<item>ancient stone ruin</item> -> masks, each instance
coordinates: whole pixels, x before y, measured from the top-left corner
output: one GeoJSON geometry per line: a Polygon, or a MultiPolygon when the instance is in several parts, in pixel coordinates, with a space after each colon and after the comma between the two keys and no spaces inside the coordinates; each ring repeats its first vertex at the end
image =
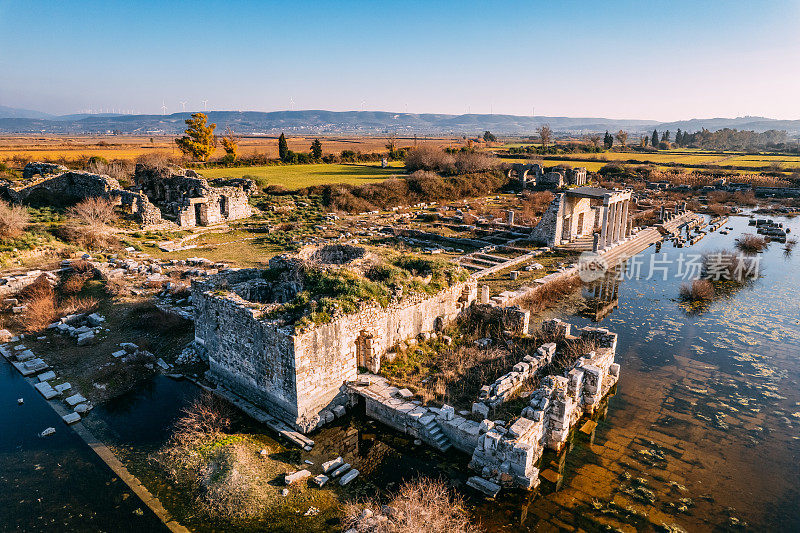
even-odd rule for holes
{"type": "Polygon", "coordinates": [[[509,179],[517,179],[523,188],[534,188],[557,189],[562,188],[568,185],[577,186],[582,186],[586,184],[587,180],[587,170],[583,167],[562,170],[560,169],[549,172],[544,172],[544,167],[537,163],[529,164],[516,163],[511,165],[511,169],[508,172],[509,179]]]}
{"type": "Polygon", "coordinates": [[[532,238],[550,246],[554,246],[571,243],[578,244],[578,248],[598,250],[611,246],[627,238],[631,233],[629,210],[631,198],[631,190],[611,190],[593,187],[577,187],[558,194],[531,233],[532,238]]]}
{"type": "Polygon", "coordinates": [[[409,400],[413,395],[408,391],[391,386],[382,377],[361,374],[358,381],[348,385],[351,394],[364,398],[367,415],[444,451],[452,446],[470,455],[470,467],[478,473],[467,484],[493,497],[504,487],[536,488],[539,484],[539,462],[546,448],[559,452],[564,448],[571,431],[584,416],[593,414],[618,380],[620,367],[614,362],[618,335],[602,328],[585,327],[575,332],[570,324],[554,319],[543,323],[543,330],[554,335],[562,345],[577,344],[594,348],[573,361],[557,375],[545,375],[558,353],[556,343],[546,343],[517,363],[511,371],[481,389],[480,400],[473,405],[472,413],[456,414],[454,407],[447,405],[440,407],[422,406],[409,400]],[[519,416],[509,422],[490,420],[490,402],[494,408],[510,398],[524,397],[526,403],[519,416]],[[533,378],[541,378],[538,387],[529,394],[521,396],[518,384],[533,378]]]}
{"type": "Polygon", "coordinates": [[[470,279],[454,283],[434,294],[413,294],[392,301],[385,307],[374,301],[361,301],[357,311],[334,316],[322,323],[299,322],[290,310],[307,297],[310,280],[320,269],[346,267],[349,272],[361,262],[369,262],[372,258],[362,249],[349,246],[328,246],[305,250],[295,257],[281,256],[271,259],[269,269],[245,269],[226,272],[192,284],[192,295],[195,308],[196,343],[204,348],[210,369],[208,378],[306,433],[326,422],[325,413],[348,402],[343,385],[357,378],[359,366],[378,373],[383,355],[402,341],[439,330],[454,319],[476,299],[476,282],[470,279]]]}
{"type": "Polygon", "coordinates": [[[243,179],[217,180],[208,181],[194,171],[186,169],[162,168],[154,168],[137,164],[134,178],[136,190],[146,195],[151,202],[161,208],[161,216],[183,227],[205,226],[248,217],[253,213],[248,201],[249,195],[256,191],[252,180],[243,179]]]}
{"type": "Polygon", "coordinates": [[[247,199],[255,191],[255,184],[250,180],[243,179],[207,181],[192,170],[170,168],[158,169],[137,165],[134,178],[136,186],[125,190],[116,179],[110,176],[81,171],[73,171],[59,165],[31,161],[23,170],[23,186],[6,185],[0,186],[0,196],[11,202],[33,205],[70,205],[89,197],[114,198],[135,221],[146,227],[172,222],[182,226],[203,226],[251,216],[252,212],[247,199]]]}

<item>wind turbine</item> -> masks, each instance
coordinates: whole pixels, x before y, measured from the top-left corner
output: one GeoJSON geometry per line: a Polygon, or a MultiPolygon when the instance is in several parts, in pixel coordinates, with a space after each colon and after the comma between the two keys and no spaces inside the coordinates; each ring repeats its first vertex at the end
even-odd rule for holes
{"type": "Polygon", "coordinates": [[[361,111],[364,111],[365,100],[362,100],[361,103],[361,107],[360,105],[361,111]]]}
{"type": "Polygon", "coordinates": [[[202,102],[204,107],[204,111],[207,111],[207,106],[208,100],[203,100],[200,102],[202,102]]]}
{"type": "Polygon", "coordinates": [[[166,115],[167,109],[167,105],[166,107],[165,102],[162,101],[162,105],[161,107],[163,116],[164,115],[166,115]]]}
{"type": "Polygon", "coordinates": [[[180,103],[182,107],[182,111],[184,111],[185,113],[187,101],[181,101],[178,103],[180,103]]]}
{"type": "Polygon", "coordinates": [[[290,110],[294,111],[294,105],[295,103],[293,97],[291,97],[289,98],[290,102],[290,110]]]}

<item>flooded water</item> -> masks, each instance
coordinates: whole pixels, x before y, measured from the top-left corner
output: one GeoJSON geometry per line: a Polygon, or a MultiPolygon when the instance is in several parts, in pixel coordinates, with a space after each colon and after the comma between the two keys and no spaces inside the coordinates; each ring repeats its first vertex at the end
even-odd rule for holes
{"type": "MultiPolygon", "coordinates": [[[[738,291],[731,291],[703,309],[688,310],[678,301],[681,267],[685,267],[691,254],[733,248],[733,238],[755,230],[744,217],[736,217],[724,225],[733,228],[729,235],[711,234],[691,248],[675,248],[666,242],[658,253],[653,246],[638,257],[638,265],[629,263],[622,281],[607,281],[604,294],[579,316],[563,317],[576,325],[599,324],[619,334],[617,361],[623,368],[615,397],[610,399],[606,418],[598,424],[592,442],[578,440],[560,462],[541,465],[562,474],[558,491],[546,482],[537,500],[523,507],[512,497],[501,503],[508,516],[499,517],[486,506],[482,510],[490,526],[513,525],[520,529],[542,530],[606,524],[626,530],[645,530],[665,524],[676,525],[688,531],[733,530],[800,531],[800,385],[800,257],[785,252],[783,245],[774,241],[760,257],[761,278],[738,291]],[[651,278],[651,265],[658,269],[651,278]]],[[[792,227],[791,237],[800,233],[800,222],[777,219],[792,227]]]]}
{"type": "Polygon", "coordinates": [[[31,387],[5,359],[0,358],[0,531],[167,531],[160,521],[68,426],[58,416],[36,390],[31,387]],[[56,434],[43,438],[37,435],[49,425],[56,428],[56,434]],[[24,405],[18,405],[17,398],[24,398],[24,405]]]}
{"type": "MultiPolygon", "coordinates": [[[[668,531],[677,527],[690,531],[800,531],[800,320],[800,256],[785,253],[782,244],[772,243],[760,259],[761,278],[738,290],[730,290],[705,308],[687,309],[678,300],[682,271],[700,252],[733,247],[734,237],[754,230],[742,216],[725,224],[734,228],[729,235],[711,234],[691,248],[651,247],[630,264],[621,278],[584,288],[588,306],[575,315],[561,317],[577,325],[601,325],[619,333],[617,361],[622,365],[620,382],[590,435],[575,431],[567,453],[545,455],[540,466],[545,475],[536,493],[502,492],[496,501],[469,499],[476,518],[490,531],[620,530],[627,531],[668,531]]],[[[46,524],[55,529],[131,529],[135,498],[122,499],[126,490],[60,421],[27,384],[2,364],[0,399],[10,407],[1,410],[0,483],[16,492],[0,491],[0,524],[9,529],[31,530],[31,525],[46,524]],[[39,439],[35,434],[49,424],[60,428],[54,437],[39,439]],[[25,396],[26,405],[15,412],[16,397],[25,396]]],[[[346,418],[312,436],[318,444],[300,457],[318,463],[341,454],[363,473],[350,490],[369,496],[419,474],[448,477],[463,488],[469,457],[452,451],[443,455],[361,417],[346,418]]],[[[160,376],[138,390],[95,409],[86,424],[127,462],[140,463],[166,440],[171,423],[200,392],[194,385],[160,376]]],[[[181,494],[173,493],[156,478],[132,469],[180,520],[181,494]]],[[[792,236],[800,234],[800,223],[778,218],[792,228],[792,236]]],[[[269,530],[268,522],[251,529],[269,530]]]]}

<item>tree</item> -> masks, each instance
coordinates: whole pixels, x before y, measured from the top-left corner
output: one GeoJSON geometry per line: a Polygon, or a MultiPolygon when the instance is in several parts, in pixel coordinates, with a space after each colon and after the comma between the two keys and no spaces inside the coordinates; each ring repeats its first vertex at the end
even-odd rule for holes
{"type": "Polygon", "coordinates": [[[587,135],[587,139],[593,146],[596,150],[599,146],[599,144],[601,139],[601,135],[597,133],[595,133],[587,135]]]}
{"type": "Polygon", "coordinates": [[[497,141],[497,137],[489,131],[488,130],[484,132],[483,136],[483,140],[486,142],[495,142],[497,141]]]}
{"type": "Polygon", "coordinates": [[[226,153],[225,159],[231,162],[235,161],[237,157],[238,149],[238,142],[231,128],[229,126],[226,130],[226,135],[222,137],[221,142],[222,146],[226,153]]]}
{"type": "Polygon", "coordinates": [[[628,137],[628,133],[622,130],[619,130],[615,135],[616,140],[620,143],[623,148],[623,150],[626,146],[627,141],[628,137]]]}
{"type": "Polygon", "coordinates": [[[548,123],[536,129],[540,139],[540,141],[545,149],[550,142],[552,137],[552,131],[548,123]]]}
{"type": "Polygon", "coordinates": [[[669,142],[670,140],[670,132],[671,131],[667,130],[662,134],[661,141],[664,142],[669,142]]]}
{"type": "Polygon", "coordinates": [[[659,138],[658,133],[656,129],[654,129],[652,134],[651,141],[651,145],[655,148],[657,148],[659,143],[659,138]]]}
{"type": "Polygon", "coordinates": [[[189,155],[200,161],[206,161],[213,152],[216,145],[216,138],[214,134],[216,123],[207,124],[207,116],[203,113],[193,113],[190,118],[185,120],[187,127],[185,131],[185,135],[174,140],[179,148],[184,154],[189,155]]]}
{"type": "Polygon", "coordinates": [[[388,151],[388,159],[392,159],[396,158],[396,139],[395,135],[392,135],[387,138],[387,143],[385,146],[388,151]]]}
{"type": "Polygon", "coordinates": [[[683,141],[682,132],[680,128],[678,128],[675,139],[676,144],[679,146],[681,146],[683,141]]]}
{"type": "Polygon", "coordinates": [[[608,131],[606,131],[604,137],[604,146],[607,150],[608,149],[612,148],[613,146],[614,139],[612,135],[610,135],[608,131]]]}
{"type": "Polygon", "coordinates": [[[289,153],[288,144],[285,137],[284,133],[281,133],[278,142],[278,146],[279,158],[284,162],[288,161],[289,153]]]}
{"type": "Polygon", "coordinates": [[[315,139],[312,143],[310,148],[312,156],[315,160],[321,159],[323,152],[321,143],[319,139],[315,139]]]}

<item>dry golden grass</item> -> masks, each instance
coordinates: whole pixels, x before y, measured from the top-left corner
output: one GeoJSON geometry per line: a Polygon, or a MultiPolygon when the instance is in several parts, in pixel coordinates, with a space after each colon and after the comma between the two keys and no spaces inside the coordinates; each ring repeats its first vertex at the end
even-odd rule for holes
{"type": "Polygon", "coordinates": [[[391,501],[384,507],[377,498],[370,498],[360,502],[351,502],[345,505],[344,531],[351,528],[359,532],[382,533],[406,533],[415,532],[438,533],[476,533],[482,530],[470,523],[463,499],[448,487],[444,481],[421,477],[402,485],[391,501]]]}
{"type": "MultiPolygon", "coordinates": [[[[175,136],[66,136],[50,135],[42,137],[9,135],[0,137],[0,161],[10,161],[17,166],[31,160],[85,160],[95,155],[108,159],[121,159],[134,160],[143,155],[158,153],[171,157],[182,157],[174,141],[175,136]]],[[[311,143],[316,137],[321,140],[324,154],[339,153],[343,150],[351,150],[363,153],[385,152],[388,139],[384,137],[339,137],[291,136],[286,138],[290,149],[296,152],[309,152],[311,143]]],[[[246,157],[255,153],[265,154],[270,158],[278,158],[277,141],[276,137],[238,137],[239,157],[246,157]]],[[[401,147],[426,144],[444,147],[460,147],[463,143],[460,138],[439,137],[414,140],[410,138],[396,138],[396,146],[401,147]]],[[[225,151],[220,145],[212,155],[212,159],[224,157],[225,151]]]]}

